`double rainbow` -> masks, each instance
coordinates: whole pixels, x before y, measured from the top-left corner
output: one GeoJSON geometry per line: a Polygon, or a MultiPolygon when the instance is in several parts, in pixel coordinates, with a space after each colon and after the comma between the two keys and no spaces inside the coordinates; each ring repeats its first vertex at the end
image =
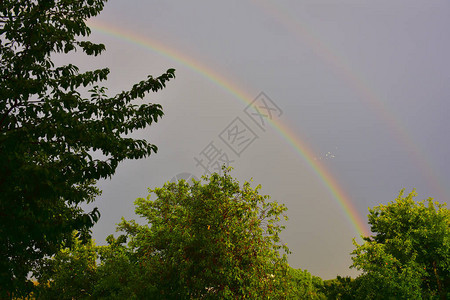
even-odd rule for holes
{"type": "MultiPolygon", "coordinates": [[[[232,81],[224,77],[216,71],[209,68],[193,58],[168,47],[157,41],[113,26],[113,25],[94,20],[88,22],[90,28],[103,34],[117,38],[126,42],[135,44],[150,50],[158,54],[183,65],[200,74],[232,95],[247,105],[253,101],[253,97],[237,87],[232,81]]],[[[278,120],[270,120],[271,125],[306,163],[321,181],[324,186],[336,201],[341,208],[358,238],[362,235],[367,236],[369,235],[368,227],[361,217],[345,192],[340,186],[337,180],[325,166],[320,161],[315,159],[315,155],[309,146],[305,143],[287,126],[278,120]]]]}
{"type": "Polygon", "coordinates": [[[349,86],[356,91],[360,95],[362,100],[366,103],[389,128],[389,130],[394,136],[397,141],[407,149],[407,153],[415,164],[425,176],[428,183],[433,189],[435,196],[445,200],[449,198],[448,190],[442,176],[437,173],[430,158],[421,147],[418,143],[415,142],[412,136],[398,118],[385,104],[365,80],[363,76],[350,67],[350,63],[346,62],[344,58],[328,46],[303,23],[287,9],[277,2],[266,0],[251,0],[254,4],[256,9],[259,9],[282,25],[285,29],[291,32],[293,36],[306,43],[314,50],[315,54],[331,66],[333,70],[339,73],[339,75],[347,81],[349,86]]]}

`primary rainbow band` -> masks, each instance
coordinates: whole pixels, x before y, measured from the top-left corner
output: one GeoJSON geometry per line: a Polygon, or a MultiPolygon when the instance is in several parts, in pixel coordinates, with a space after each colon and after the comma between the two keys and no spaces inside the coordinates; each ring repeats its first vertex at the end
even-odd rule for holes
{"type": "Polygon", "coordinates": [[[388,125],[390,130],[399,141],[400,144],[404,145],[421,171],[424,172],[426,180],[433,189],[436,197],[443,199],[450,199],[449,190],[443,180],[444,176],[437,174],[430,159],[421,148],[419,144],[415,143],[411,135],[394,114],[390,111],[360,74],[357,74],[341,56],[337,55],[337,51],[333,50],[309,30],[307,26],[294,16],[278,2],[265,0],[251,0],[257,8],[262,10],[294,34],[294,36],[305,42],[314,50],[315,54],[332,66],[332,69],[340,73],[343,78],[347,80],[348,84],[361,95],[363,100],[380,116],[384,123],[388,125]]]}
{"type": "MultiPolygon", "coordinates": [[[[225,78],[215,71],[210,69],[194,59],[167,47],[159,42],[143,36],[121,29],[117,28],[110,24],[103,23],[98,21],[88,21],[89,27],[97,31],[131,43],[136,44],[177,62],[195,71],[222,88],[243,102],[247,105],[253,101],[254,96],[250,96],[240,89],[229,80],[225,78]]],[[[321,162],[314,159],[314,153],[293,131],[280,121],[273,120],[269,120],[272,127],[276,129],[279,133],[303,159],[320,179],[344,212],[347,219],[355,231],[359,238],[361,235],[368,236],[369,232],[367,225],[362,219],[344,191],[340,186],[338,182],[321,162]]]]}

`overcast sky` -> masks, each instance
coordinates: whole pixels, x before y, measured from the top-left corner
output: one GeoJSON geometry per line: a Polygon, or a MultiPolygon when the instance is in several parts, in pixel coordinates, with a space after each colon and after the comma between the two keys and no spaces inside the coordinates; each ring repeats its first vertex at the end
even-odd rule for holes
{"type": "MultiPolygon", "coordinates": [[[[206,161],[205,153],[213,146],[227,156],[234,168],[233,175],[241,181],[253,178],[255,184],[262,184],[262,193],[287,206],[289,219],[283,238],[293,253],[288,258],[292,267],[305,269],[326,279],[341,275],[356,275],[355,271],[348,268],[351,263],[352,238],[358,236],[347,214],[308,163],[273,126],[261,127],[245,113],[246,103],[211,78],[212,72],[252,100],[262,92],[272,101],[274,123],[286,126],[296,138],[313,151],[314,155],[338,183],[361,218],[367,223],[367,208],[394,200],[403,187],[407,192],[416,187],[419,201],[430,196],[443,203],[449,200],[450,154],[449,134],[450,54],[450,1],[349,1],[345,0],[301,1],[186,1],[110,0],[96,22],[107,28],[147,41],[147,46],[94,28],[91,40],[106,44],[107,52],[94,59],[78,54],[70,59],[84,69],[109,67],[112,72],[106,85],[112,95],[151,75],[157,76],[169,68],[176,68],[176,77],[164,91],[149,95],[148,101],[162,104],[165,115],[159,122],[133,136],[145,137],[158,146],[159,152],[148,159],[122,162],[112,179],[98,183],[104,194],[93,204],[99,208],[103,217],[94,228],[94,236],[100,245],[114,230],[121,217],[135,218],[133,200],[147,196],[147,189],[161,186],[179,173],[189,173],[199,178],[204,171],[195,159],[206,161]],[[227,130],[245,127],[247,134],[233,147],[227,139],[227,130]],[[188,62],[203,66],[196,70],[188,62]],[[199,72],[206,67],[211,74],[199,72]]],[[[63,63],[70,60],[58,58],[63,63]]]]}

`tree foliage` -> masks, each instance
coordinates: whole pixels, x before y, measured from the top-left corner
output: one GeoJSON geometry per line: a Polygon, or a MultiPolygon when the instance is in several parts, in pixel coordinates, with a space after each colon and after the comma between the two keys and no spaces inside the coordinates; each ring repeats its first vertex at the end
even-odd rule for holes
{"type": "Polygon", "coordinates": [[[90,239],[87,243],[83,243],[80,239],[76,237],[76,231],[73,234],[73,242],[69,247],[63,244],[60,250],[51,258],[44,259],[35,273],[36,278],[39,284],[34,294],[38,299],[87,299],[92,298],[94,287],[98,279],[97,268],[98,250],[94,242],[90,239]]]}
{"type": "Polygon", "coordinates": [[[338,276],[334,279],[328,280],[323,281],[323,292],[326,296],[326,299],[343,300],[352,300],[356,298],[355,292],[357,289],[357,281],[356,281],[350,277],[344,277],[338,276]]]}
{"type": "Polygon", "coordinates": [[[146,278],[146,270],[140,268],[135,256],[130,249],[125,245],[126,239],[123,235],[115,239],[111,234],[107,239],[108,244],[103,246],[96,246],[92,240],[83,244],[75,234],[71,246],[62,245],[61,249],[53,257],[45,259],[37,268],[35,274],[38,284],[36,290],[33,294],[37,299],[134,299],[154,299],[157,291],[146,278]]]}
{"type": "Polygon", "coordinates": [[[257,194],[260,187],[252,189],[247,181],[242,187],[226,171],[223,176],[215,174],[208,178],[206,183],[196,182],[191,186],[184,181],[177,183],[168,183],[161,187],[149,191],[158,197],[154,200],[139,198],[136,202],[136,213],[148,221],[148,225],[141,225],[133,221],[122,221],[119,227],[131,238],[130,245],[136,253],[143,268],[148,271],[148,282],[153,283],[162,299],[221,298],[239,298],[260,299],[270,297],[283,298],[288,282],[286,255],[280,256],[280,251],[288,252],[287,246],[280,243],[279,233],[284,229],[279,223],[286,207],[275,202],[268,202],[269,197],[257,194]]]}
{"type": "Polygon", "coordinates": [[[392,202],[387,205],[381,205],[369,210],[369,222],[373,236],[364,238],[365,242],[361,245],[356,244],[356,248],[353,252],[353,267],[362,270],[363,274],[358,279],[358,294],[361,299],[448,299],[450,295],[450,214],[446,206],[430,199],[416,202],[412,198],[417,195],[414,190],[404,198],[402,189],[396,201],[392,202]]]}
{"type": "Polygon", "coordinates": [[[94,185],[96,180],[113,175],[120,161],[130,158],[136,159],[146,157],[157,150],[156,146],[144,140],[129,138],[127,134],[156,122],[163,114],[161,105],[135,101],[144,98],[150,91],[155,92],[165,87],[166,82],[175,76],[173,68],[157,78],[151,77],[112,97],[106,95],[106,89],[95,84],[107,79],[108,68],[82,72],[73,64],[55,66],[51,56],[57,53],[65,54],[77,50],[97,57],[106,47],[86,40],[90,33],[86,20],[100,13],[106,0],[2,0],[0,4],[0,82],[1,86],[0,103],[0,297],[18,290],[26,290],[27,277],[30,270],[40,258],[55,253],[63,241],[70,241],[73,229],[85,238],[100,215],[97,209],[87,213],[80,209],[80,203],[92,201],[100,192],[94,185]],[[95,158],[93,152],[101,152],[103,159],[95,158]],[[85,97],[80,93],[84,90],[89,90],[89,96],[85,97]]]}
{"type": "MultiPolygon", "coordinates": [[[[220,299],[246,298],[251,299],[275,298],[280,299],[292,298],[291,291],[294,281],[285,257],[280,251],[288,252],[287,246],[280,243],[279,234],[283,228],[279,223],[286,208],[258,194],[259,187],[253,190],[247,182],[242,187],[228,175],[228,171],[222,176],[213,174],[204,185],[197,181],[191,186],[184,181],[168,183],[163,187],[150,191],[156,194],[157,200],[139,198],[136,202],[136,212],[150,223],[142,226],[133,221],[123,221],[118,227],[127,233],[115,239],[112,235],[107,238],[108,246],[97,246],[92,242],[83,244],[76,235],[70,247],[63,245],[55,256],[46,259],[38,267],[36,273],[39,284],[35,295],[40,299],[197,299],[201,298],[220,299]]],[[[309,285],[318,278],[301,276],[294,282],[309,285]]]]}
{"type": "Polygon", "coordinates": [[[319,277],[311,275],[307,270],[296,269],[290,268],[290,277],[292,285],[289,289],[289,299],[303,299],[314,300],[327,299],[324,293],[324,284],[323,280],[319,277]]]}
{"type": "Polygon", "coordinates": [[[95,299],[154,299],[157,294],[156,288],[148,280],[146,275],[148,271],[140,266],[140,259],[125,243],[127,238],[122,235],[115,239],[112,235],[107,238],[108,246],[100,246],[98,251],[100,259],[100,264],[98,268],[98,279],[93,294],[95,299]]]}

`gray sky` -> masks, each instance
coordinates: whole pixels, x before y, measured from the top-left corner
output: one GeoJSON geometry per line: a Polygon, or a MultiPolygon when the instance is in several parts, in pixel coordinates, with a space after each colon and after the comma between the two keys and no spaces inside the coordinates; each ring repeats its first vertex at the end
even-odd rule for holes
{"type": "Polygon", "coordinates": [[[247,105],[227,89],[191,67],[187,62],[198,62],[253,99],[263,91],[279,109],[273,121],[288,127],[294,136],[313,151],[315,159],[319,160],[347,194],[358,215],[367,223],[367,208],[394,200],[403,187],[408,192],[415,187],[418,193],[417,201],[430,196],[441,202],[446,202],[450,196],[449,121],[450,38],[448,34],[450,6],[449,1],[338,1],[334,0],[312,1],[166,1],[110,0],[96,21],[108,28],[121,31],[147,41],[147,46],[94,29],[91,40],[105,43],[107,50],[104,55],[95,59],[76,54],[74,61],[83,69],[110,67],[111,74],[106,85],[112,95],[151,75],[158,76],[168,68],[175,68],[177,77],[161,92],[148,96],[149,101],[162,104],[165,114],[161,121],[133,136],[145,137],[158,146],[159,152],[148,159],[121,163],[113,179],[98,183],[104,194],[93,204],[99,207],[103,217],[94,228],[94,236],[99,244],[114,230],[121,217],[134,218],[133,200],[147,195],[147,188],[161,186],[179,173],[187,172],[200,177],[204,171],[193,158],[200,159],[206,147],[213,145],[230,159],[234,168],[233,175],[242,181],[253,178],[255,184],[261,184],[263,193],[288,207],[289,220],[283,238],[293,253],[288,258],[292,267],[305,269],[325,279],[341,275],[356,275],[355,271],[347,269],[351,263],[352,238],[358,236],[347,214],[307,162],[274,127],[260,128],[244,111],[247,105]],[[233,151],[227,144],[227,131],[245,125],[248,134],[233,151]],[[157,44],[177,54],[179,58],[155,51],[157,44]]]}

